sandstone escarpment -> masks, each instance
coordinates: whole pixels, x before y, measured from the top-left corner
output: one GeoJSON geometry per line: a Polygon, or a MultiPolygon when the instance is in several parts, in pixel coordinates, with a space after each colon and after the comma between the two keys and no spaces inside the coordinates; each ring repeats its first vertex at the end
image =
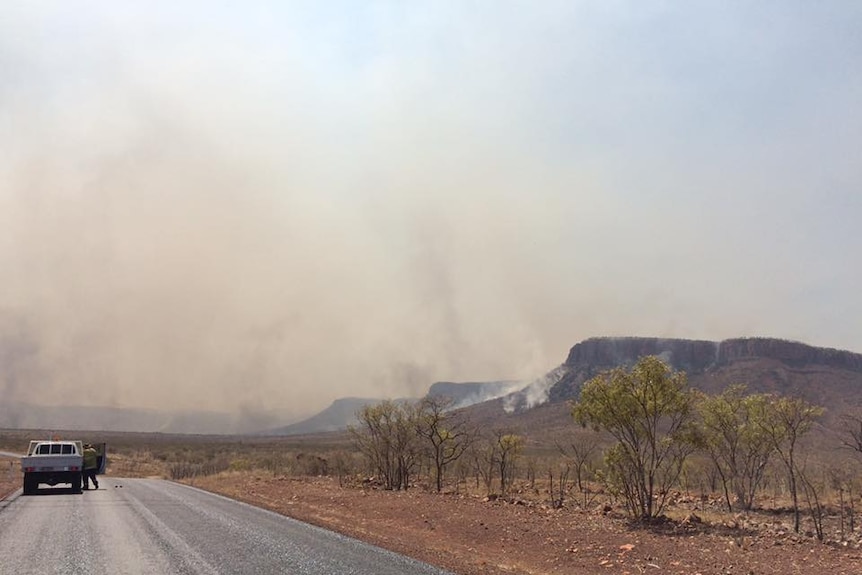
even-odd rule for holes
{"type": "Polygon", "coordinates": [[[603,371],[622,366],[630,366],[643,356],[654,355],[661,357],[674,369],[687,372],[691,384],[713,391],[724,386],[727,382],[744,383],[754,390],[785,392],[802,392],[806,395],[814,395],[818,390],[808,388],[819,382],[827,385],[840,374],[843,382],[859,380],[859,392],[862,392],[862,354],[827,348],[816,347],[797,342],[771,338],[736,338],[718,342],[698,340],[632,337],[616,338],[591,338],[572,347],[564,364],[564,376],[550,389],[549,400],[553,402],[576,398],[583,382],[603,371]],[[807,384],[805,377],[811,379],[811,385],[807,384]]]}

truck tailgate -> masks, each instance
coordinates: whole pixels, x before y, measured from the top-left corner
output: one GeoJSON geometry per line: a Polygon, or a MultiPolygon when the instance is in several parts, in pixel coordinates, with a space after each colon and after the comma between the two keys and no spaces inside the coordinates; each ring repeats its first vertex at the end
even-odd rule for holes
{"type": "Polygon", "coordinates": [[[82,466],[82,458],[79,456],[29,456],[21,458],[21,463],[22,469],[26,472],[61,471],[80,470],[82,466]]]}

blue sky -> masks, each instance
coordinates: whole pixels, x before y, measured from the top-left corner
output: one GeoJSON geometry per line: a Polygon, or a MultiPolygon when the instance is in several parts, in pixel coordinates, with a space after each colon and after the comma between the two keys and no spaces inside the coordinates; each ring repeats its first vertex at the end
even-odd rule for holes
{"type": "Polygon", "coordinates": [[[420,393],[433,381],[537,377],[562,362],[570,346],[592,335],[633,335],[716,339],[765,335],[862,352],[860,273],[862,202],[862,5],[856,2],[281,2],[121,3],[11,2],[0,8],[0,271],[0,342],[9,357],[3,379],[7,396],[25,399],[49,390],[61,401],[147,406],[276,407],[310,412],[341,396],[396,396],[420,393]]]}

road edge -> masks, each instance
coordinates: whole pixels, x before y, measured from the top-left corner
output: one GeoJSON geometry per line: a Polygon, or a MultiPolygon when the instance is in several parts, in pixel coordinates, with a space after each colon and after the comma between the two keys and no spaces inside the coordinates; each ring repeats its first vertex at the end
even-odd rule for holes
{"type": "Polygon", "coordinates": [[[13,491],[0,499],[0,512],[1,512],[19,497],[22,493],[22,488],[18,488],[13,491]]]}

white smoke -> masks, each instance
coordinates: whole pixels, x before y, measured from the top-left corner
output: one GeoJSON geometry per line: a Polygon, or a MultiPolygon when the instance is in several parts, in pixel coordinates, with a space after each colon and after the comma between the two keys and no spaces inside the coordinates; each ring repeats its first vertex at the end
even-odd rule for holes
{"type": "Polygon", "coordinates": [[[567,368],[563,365],[561,365],[541,377],[536,379],[516,393],[509,394],[504,401],[504,410],[508,413],[512,413],[516,411],[532,408],[548,402],[550,389],[565,375],[567,368]]]}
{"type": "Polygon", "coordinates": [[[709,10],[680,3],[655,20],[652,8],[597,9],[589,3],[551,2],[536,11],[498,2],[343,2],[235,3],[5,2],[0,19],[0,391],[1,401],[262,414],[274,409],[309,416],[341,396],[416,397],[431,380],[520,379],[523,389],[510,403],[544,403],[555,376],[531,379],[558,363],[572,343],[604,332],[715,339],[762,332],[849,349],[861,349],[857,223],[862,211],[858,163],[852,150],[860,149],[856,35],[842,33],[854,15],[811,8],[755,15],[746,7],[709,10]]]}
{"type": "Polygon", "coordinates": [[[524,381],[510,381],[507,385],[499,386],[491,390],[487,388],[467,395],[460,399],[453,405],[451,409],[459,409],[469,407],[469,406],[505,397],[517,392],[522,389],[524,385],[524,381]]]}

